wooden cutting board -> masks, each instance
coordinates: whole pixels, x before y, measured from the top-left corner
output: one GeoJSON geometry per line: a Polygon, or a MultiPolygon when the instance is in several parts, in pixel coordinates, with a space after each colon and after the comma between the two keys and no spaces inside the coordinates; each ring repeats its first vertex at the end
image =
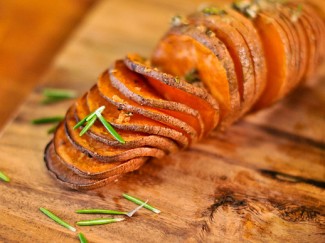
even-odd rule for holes
{"type": "MultiPolygon", "coordinates": [[[[59,186],[48,173],[43,162],[43,151],[46,144],[52,137],[45,132],[50,126],[32,126],[29,121],[38,117],[63,115],[72,101],[48,105],[40,105],[42,86],[36,89],[21,108],[13,122],[6,127],[0,140],[0,171],[4,171],[11,179],[10,183],[0,183],[0,242],[78,242],[75,234],[56,224],[39,212],[39,207],[46,207],[73,225],[78,220],[100,217],[87,215],[76,215],[74,210],[84,208],[104,208],[130,211],[135,206],[120,195],[126,192],[149,201],[163,212],[158,215],[144,209],[131,218],[119,223],[109,225],[78,228],[78,232],[82,231],[91,242],[198,242],[318,242],[325,241],[325,158],[325,67],[323,66],[319,75],[320,82],[314,87],[302,87],[280,103],[269,109],[247,117],[223,133],[214,132],[207,138],[190,149],[159,160],[152,160],[138,171],[127,175],[102,189],[89,192],[76,192],[59,186]]],[[[180,14],[193,11],[202,2],[181,0],[173,1],[153,0],[113,0],[101,2],[85,20],[82,26],[58,56],[44,80],[44,86],[49,87],[74,89],[82,93],[92,86],[98,75],[116,59],[124,57],[125,53],[136,52],[148,56],[155,44],[168,27],[168,22],[175,13],[180,14]]]]}

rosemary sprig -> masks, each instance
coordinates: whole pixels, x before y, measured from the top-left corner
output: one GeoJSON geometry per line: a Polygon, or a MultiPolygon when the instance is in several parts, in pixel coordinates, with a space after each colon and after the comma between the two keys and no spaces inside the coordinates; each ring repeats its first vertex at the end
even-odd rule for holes
{"type": "Polygon", "coordinates": [[[4,173],[0,171],[0,179],[4,181],[5,182],[10,182],[10,178],[4,174],[4,173]]]}
{"type": "Polygon", "coordinates": [[[66,222],[61,219],[57,216],[48,210],[44,208],[41,207],[40,209],[39,207],[40,211],[53,220],[57,223],[66,228],[74,232],[76,232],[76,229],[70,225],[66,222]]]}
{"type": "Polygon", "coordinates": [[[97,117],[106,129],[115,139],[121,143],[125,144],[125,141],[115,130],[105,119],[101,114],[105,108],[105,106],[101,106],[96,110],[88,115],[76,124],[73,128],[74,129],[76,129],[80,127],[86,123],[87,121],[87,124],[82,130],[79,135],[81,136],[94,124],[97,119],[97,117]]]}
{"type": "Polygon", "coordinates": [[[87,226],[100,225],[113,223],[118,222],[125,220],[125,218],[101,218],[99,219],[88,220],[78,221],[76,224],[79,226],[87,226]]]}
{"type": "Polygon", "coordinates": [[[64,100],[76,98],[77,95],[75,91],[60,89],[52,89],[48,88],[43,90],[43,96],[46,98],[41,102],[45,104],[46,104],[64,100]]]}
{"type": "Polygon", "coordinates": [[[146,205],[147,205],[148,200],[147,200],[144,202],[139,206],[133,210],[128,213],[127,214],[128,217],[131,217],[138,211],[143,207],[146,205]]]}
{"type": "Polygon", "coordinates": [[[76,210],[76,213],[81,214],[102,214],[119,215],[127,215],[127,212],[117,211],[113,210],[99,209],[79,209],[81,210],[76,210]]]}
{"type": "Polygon", "coordinates": [[[60,122],[65,118],[61,116],[55,116],[53,117],[46,117],[35,119],[31,121],[33,125],[34,124],[36,125],[40,124],[44,124],[53,123],[60,122]]]}
{"type": "Polygon", "coordinates": [[[136,204],[140,205],[144,204],[143,207],[155,213],[159,214],[161,211],[148,204],[147,204],[143,201],[139,199],[124,193],[123,196],[125,198],[130,201],[131,201],[136,204]]]}
{"type": "Polygon", "coordinates": [[[78,235],[80,242],[81,243],[88,243],[88,241],[83,234],[84,233],[79,233],[78,235]]]}

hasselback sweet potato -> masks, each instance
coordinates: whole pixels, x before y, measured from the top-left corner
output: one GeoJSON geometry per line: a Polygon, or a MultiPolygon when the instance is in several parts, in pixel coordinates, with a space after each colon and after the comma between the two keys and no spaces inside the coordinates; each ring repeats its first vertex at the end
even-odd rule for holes
{"type": "Polygon", "coordinates": [[[183,18],[177,17],[172,26],[156,46],[149,60],[137,54],[129,54],[124,59],[115,61],[99,78],[97,83],[68,109],[65,119],[58,127],[51,142],[46,146],[44,158],[45,163],[51,175],[62,185],[79,190],[92,189],[106,185],[126,173],[138,169],[150,158],[160,158],[166,154],[186,148],[206,136],[214,129],[224,129],[248,112],[269,106],[289,93],[303,81],[313,79],[316,68],[325,58],[325,26],[323,18],[314,7],[306,3],[294,2],[277,3],[266,1],[236,2],[231,6],[222,8],[211,6],[183,18]],[[87,126],[85,119],[96,110],[92,125],[82,136],[78,133],[87,126]],[[103,119],[114,128],[115,132],[108,128],[103,119]],[[81,120],[83,123],[75,127],[81,120]]]}

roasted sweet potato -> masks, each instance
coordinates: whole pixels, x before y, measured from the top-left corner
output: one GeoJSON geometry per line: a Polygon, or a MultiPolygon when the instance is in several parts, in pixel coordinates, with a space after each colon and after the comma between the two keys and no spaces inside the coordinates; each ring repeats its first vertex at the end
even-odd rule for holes
{"type": "Polygon", "coordinates": [[[240,109],[240,97],[238,87],[237,78],[233,61],[225,45],[216,37],[211,38],[206,34],[207,28],[203,26],[180,25],[172,28],[169,32],[159,43],[153,54],[152,60],[154,65],[158,67],[163,71],[180,77],[184,77],[192,70],[196,70],[199,74],[201,82],[218,102],[220,106],[221,113],[222,127],[225,127],[237,119],[237,114],[240,109]],[[191,58],[186,57],[191,56],[191,58]]]}
{"type": "Polygon", "coordinates": [[[204,89],[188,83],[183,80],[158,70],[157,68],[154,68],[138,55],[136,54],[129,54],[124,61],[129,69],[146,77],[149,84],[159,92],[165,99],[182,103],[194,109],[199,111],[203,120],[204,124],[204,135],[208,134],[210,131],[216,127],[220,119],[219,114],[219,106],[215,99],[204,89]]]}
{"type": "Polygon", "coordinates": [[[215,36],[224,43],[227,48],[232,59],[233,59],[238,83],[238,88],[241,100],[241,106],[239,116],[245,114],[252,106],[255,100],[255,85],[254,66],[253,61],[251,57],[249,49],[243,37],[232,24],[228,24],[235,20],[225,11],[219,14],[209,15],[208,16],[202,12],[198,12],[189,16],[188,17],[188,22],[197,25],[204,25],[207,29],[207,33],[212,39],[214,35],[215,36]]]}
{"type": "Polygon", "coordinates": [[[100,76],[97,83],[70,107],[63,122],[59,125],[52,140],[45,149],[45,163],[52,176],[65,186],[75,189],[92,189],[106,185],[126,173],[137,169],[151,157],[159,158],[167,154],[187,147],[208,134],[217,127],[223,129],[252,109],[256,110],[270,105],[292,91],[301,81],[315,75],[316,66],[325,59],[325,22],[311,5],[298,2],[277,3],[273,1],[246,1],[241,4],[236,2],[233,7],[217,8],[211,7],[191,15],[175,23],[158,44],[150,60],[145,59],[136,54],[129,54],[124,60],[118,60],[100,76]],[[76,123],[101,106],[106,106],[101,115],[113,126],[126,143],[121,143],[114,138],[98,120],[83,136],[78,135],[81,128],[73,129],[76,123]]]}

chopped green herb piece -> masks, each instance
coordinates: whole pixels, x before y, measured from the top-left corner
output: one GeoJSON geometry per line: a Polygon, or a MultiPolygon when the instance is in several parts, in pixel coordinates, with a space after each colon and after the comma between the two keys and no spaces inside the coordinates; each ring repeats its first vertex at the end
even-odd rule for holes
{"type": "Polygon", "coordinates": [[[47,133],[50,134],[54,133],[56,130],[58,126],[59,125],[56,125],[54,126],[49,129],[48,129],[47,133]]]}
{"type": "Polygon", "coordinates": [[[40,124],[44,124],[53,123],[60,122],[65,118],[61,116],[56,116],[54,117],[47,117],[35,119],[31,121],[33,125],[34,124],[36,125],[40,124]]]}
{"type": "Polygon", "coordinates": [[[0,171],[0,179],[4,181],[5,182],[10,182],[10,178],[4,174],[4,173],[0,171]]]}
{"type": "Polygon", "coordinates": [[[95,122],[96,122],[97,118],[98,117],[94,116],[93,117],[82,130],[79,134],[79,136],[83,136],[90,128],[95,122]]]}
{"type": "Polygon", "coordinates": [[[99,119],[104,126],[111,135],[118,141],[123,144],[125,143],[125,141],[115,130],[105,119],[101,114],[102,113],[96,112],[96,114],[99,119]]]}
{"type": "Polygon", "coordinates": [[[143,204],[144,206],[143,207],[149,210],[154,212],[155,213],[159,214],[161,211],[148,204],[145,204],[144,203],[146,203],[145,202],[139,199],[124,193],[123,196],[125,198],[130,201],[134,202],[134,203],[139,205],[143,204]]]}
{"type": "Polygon", "coordinates": [[[147,204],[148,200],[147,200],[144,202],[139,206],[133,210],[128,213],[127,214],[128,217],[132,217],[133,215],[147,204]]]}
{"type": "Polygon", "coordinates": [[[199,74],[198,70],[194,68],[195,69],[191,69],[188,73],[185,74],[185,80],[189,83],[191,84],[196,82],[200,82],[201,80],[199,76],[199,74]]]}
{"type": "Polygon", "coordinates": [[[295,8],[292,12],[291,19],[292,22],[297,22],[299,19],[302,13],[303,7],[303,5],[301,4],[299,4],[296,9],[295,8]]]}
{"type": "Polygon", "coordinates": [[[84,233],[79,233],[78,235],[80,242],[81,243],[88,243],[88,241],[83,234],[84,233]]]}
{"type": "Polygon", "coordinates": [[[45,104],[63,100],[67,99],[71,99],[76,98],[77,95],[76,92],[75,92],[71,90],[57,89],[52,89],[48,88],[43,90],[43,95],[45,98],[43,101],[45,104]]]}
{"type": "Polygon", "coordinates": [[[76,213],[81,214],[102,214],[119,215],[127,215],[127,212],[117,211],[113,210],[99,209],[82,209],[80,210],[76,210],[76,213]]]}
{"type": "Polygon", "coordinates": [[[86,220],[77,222],[76,224],[80,226],[87,226],[100,225],[113,223],[118,222],[125,220],[124,218],[99,218],[101,219],[86,220]]]}
{"type": "Polygon", "coordinates": [[[202,11],[204,14],[211,15],[221,15],[226,14],[226,11],[220,8],[216,7],[207,7],[202,10],[202,11]]]}
{"type": "Polygon", "coordinates": [[[44,208],[41,207],[40,209],[39,207],[40,211],[53,220],[57,223],[66,228],[74,232],[76,232],[76,229],[70,225],[66,222],[61,219],[57,216],[48,210],[44,208]]]}

